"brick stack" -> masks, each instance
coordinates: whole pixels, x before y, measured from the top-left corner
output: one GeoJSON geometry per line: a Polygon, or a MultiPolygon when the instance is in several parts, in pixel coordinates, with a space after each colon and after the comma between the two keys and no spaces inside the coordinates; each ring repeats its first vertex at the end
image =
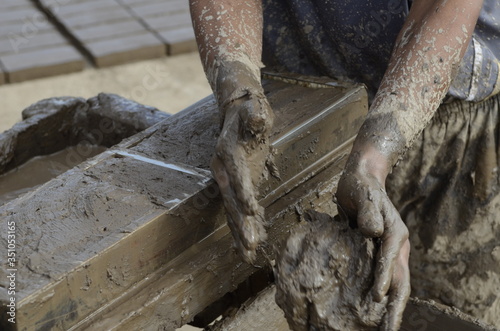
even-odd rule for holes
{"type": "Polygon", "coordinates": [[[196,50],[196,44],[189,11],[189,5],[187,0],[116,0],[131,10],[134,16],[138,18],[149,30],[155,32],[167,47],[168,54],[171,55],[188,52],[196,50]]]}
{"type": "Polygon", "coordinates": [[[30,0],[0,0],[0,83],[10,82],[10,83],[83,70],[85,63],[84,58],[57,30],[47,19],[45,15],[39,11],[30,0]]]}
{"type": "Polygon", "coordinates": [[[102,67],[182,53],[197,50],[187,0],[0,0],[0,84],[8,83],[78,71],[84,69],[86,58],[98,67],[102,67]]]}
{"type": "Polygon", "coordinates": [[[165,45],[155,34],[149,31],[132,15],[130,11],[115,0],[39,0],[44,10],[54,16],[64,30],[73,37],[75,42],[89,55],[96,66],[101,67],[164,56],[166,52],[165,45]]]}

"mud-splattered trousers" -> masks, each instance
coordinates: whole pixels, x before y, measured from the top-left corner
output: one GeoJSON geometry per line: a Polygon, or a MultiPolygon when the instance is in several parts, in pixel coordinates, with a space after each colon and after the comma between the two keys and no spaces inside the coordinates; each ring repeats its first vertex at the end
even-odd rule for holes
{"type": "Polygon", "coordinates": [[[500,325],[500,163],[500,94],[485,101],[476,103],[457,100],[441,106],[432,120],[387,179],[387,191],[409,229],[412,248],[410,260],[412,295],[424,298],[432,298],[453,306],[495,325],[500,325]]]}

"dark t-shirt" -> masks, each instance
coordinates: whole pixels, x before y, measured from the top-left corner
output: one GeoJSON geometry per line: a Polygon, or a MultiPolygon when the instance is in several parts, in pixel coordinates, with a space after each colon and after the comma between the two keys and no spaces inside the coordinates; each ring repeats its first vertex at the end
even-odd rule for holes
{"type": "MultiPolygon", "coordinates": [[[[325,75],[336,79],[365,83],[373,97],[386,70],[393,46],[411,6],[412,0],[264,0],[264,64],[272,66],[277,66],[289,71],[311,75],[325,75]]],[[[449,91],[450,96],[471,101],[479,101],[485,99],[498,91],[500,48],[500,0],[484,0],[484,4],[472,39],[456,76],[449,91]]]]}

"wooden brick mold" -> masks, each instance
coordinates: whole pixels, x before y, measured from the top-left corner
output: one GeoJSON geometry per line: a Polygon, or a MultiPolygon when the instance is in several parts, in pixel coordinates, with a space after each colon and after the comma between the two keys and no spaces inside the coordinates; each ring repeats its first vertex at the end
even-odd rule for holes
{"type": "MultiPolygon", "coordinates": [[[[0,221],[3,229],[11,222],[15,223],[17,324],[10,326],[17,330],[47,329],[56,330],[112,329],[117,330],[171,330],[188,322],[198,313],[242,282],[274,255],[273,245],[277,245],[301,216],[301,210],[312,207],[335,212],[332,194],[354,137],[362,122],[367,110],[366,92],[362,86],[345,86],[321,82],[315,88],[271,80],[265,84],[265,91],[277,117],[271,139],[276,152],[276,161],[281,173],[281,181],[274,179],[260,189],[260,203],[265,207],[270,242],[263,249],[255,266],[244,263],[232,248],[233,239],[226,224],[225,214],[218,189],[210,174],[209,165],[219,131],[219,115],[214,99],[209,97],[113,147],[96,157],[61,175],[22,197],[0,207],[0,221]]],[[[0,258],[3,274],[9,273],[5,253],[0,258]]],[[[4,310],[8,309],[5,285],[0,296],[4,310]]],[[[0,245],[7,248],[7,231],[1,231],[0,245]]],[[[288,79],[300,83],[301,79],[288,79]]]]}

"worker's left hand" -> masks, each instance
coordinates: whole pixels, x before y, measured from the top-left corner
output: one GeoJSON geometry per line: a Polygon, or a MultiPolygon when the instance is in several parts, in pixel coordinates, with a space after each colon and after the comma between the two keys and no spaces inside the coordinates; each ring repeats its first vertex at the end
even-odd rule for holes
{"type": "Polygon", "coordinates": [[[385,176],[378,175],[376,171],[372,172],[366,162],[360,161],[359,154],[351,157],[341,178],[338,185],[337,198],[340,207],[351,219],[356,220],[360,230],[366,237],[375,238],[380,238],[380,244],[378,252],[375,273],[375,280],[372,291],[374,299],[380,302],[388,294],[387,312],[382,323],[382,330],[399,330],[404,310],[410,294],[410,279],[408,263],[410,248],[408,237],[408,231],[399,214],[385,192],[385,176]]]}
{"type": "Polygon", "coordinates": [[[245,261],[251,263],[255,260],[257,247],[266,240],[266,232],[264,226],[264,208],[258,204],[256,188],[267,173],[267,168],[271,166],[269,136],[273,121],[273,113],[270,105],[265,96],[260,82],[250,74],[250,70],[240,63],[230,63],[226,64],[219,69],[221,81],[218,85],[223,123],[212,162],[211,169],[221,191],[227,214],[227,221],[233,235],[237,249],[245,261]],[[231,91],[247,91],[243,93],[237,94],[231,91]]]}

